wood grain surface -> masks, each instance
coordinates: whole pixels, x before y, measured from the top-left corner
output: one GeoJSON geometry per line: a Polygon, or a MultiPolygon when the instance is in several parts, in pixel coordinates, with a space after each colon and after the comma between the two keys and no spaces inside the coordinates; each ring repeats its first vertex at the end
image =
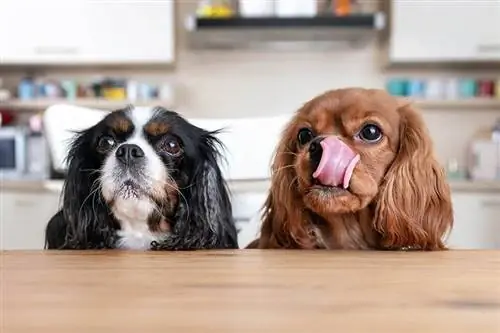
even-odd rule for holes
{"type": "Polygon", "coordinates": [[[467,333],[500,332],[500,252],[480,251],[412,252],[362,252],[241,250],[231,251],[161,253],[99,252],[0,252],[1,275],[1,333],[43,333],[117,332],[124,333],[169,332],[177,333],[282,332],[317,333],[324,332],[384,332],[467,333]]]}

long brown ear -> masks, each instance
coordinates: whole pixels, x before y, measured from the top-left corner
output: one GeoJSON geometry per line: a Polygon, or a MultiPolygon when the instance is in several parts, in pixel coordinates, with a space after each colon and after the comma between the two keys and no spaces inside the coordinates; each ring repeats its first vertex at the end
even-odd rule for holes
{"type": "Polygon", "coordinates": [[[305,209],[301,196],[297,191],[297,176],[293,167],[295,154],[289,145],[291,141],[289,131],[285,130],[282,137],[275,154],[272,166],[271,187],[263,209],[261,233],[258,248],[314,248],[314,243],[309,232],[309,217],[305,209]]]}
{"type": "Polygon", "coordinates": [[[421,115],[408,105],[400,108],[401,117],[400,144],[398,155],[386,174],[376,202],[375,212],[374,227],[382,236],[381,247],[389,249],[397,249],[406,247],[424,250],[430,250],[445,249],[443,238],[453,224],[453,212],[449,187],[446,181],[444,170],[439,164],[434,156],[433,145],[421,115]]]}

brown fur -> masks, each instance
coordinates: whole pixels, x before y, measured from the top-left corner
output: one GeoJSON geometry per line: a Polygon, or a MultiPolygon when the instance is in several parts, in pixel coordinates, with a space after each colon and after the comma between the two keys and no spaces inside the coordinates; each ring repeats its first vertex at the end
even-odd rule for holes
{"type": "Polygon", "coordinates": [[[168,124],[164,122],[158,121],[154,121],[149,123],[145,126],[145,132],[153,136],[160,136],[166,134],[169,128],[168,124]]]}
{"type": "Polygon", "coordinates": [[[284,131],[276,151],[272,168],[272,185],[264,206],[263,221],[260,238],[250,244],[248,248],[353,249],[408,249],[431,250],[446,249],[442,239],[453,224],[453,214],[450,193],[443,170],[435,159],[431,140],[420,114],[409,104],[403,104],[383,91],[351,88],[326,92],[305,104],[294,116],[284,131]],[[310,126],[318,135],[336,135],[361,155],[361,159],[355,168],[348,191],[318,189],[311,184],[311,173],[307,148],[297,146],[297,131],[304,126],[310,126]],[[379,143],[370,144],[354,139],[355,135],[366,121],[377,122],[385,135],[379,143]]]}
{"type": "Polygon", "coordinates": [[[116,113],[111,117],[109,119],[109,125],[112,130],[116,133],[127,133],[133,130],[133,124],[127,117],[123,116],[118,113],[116,113]]]}

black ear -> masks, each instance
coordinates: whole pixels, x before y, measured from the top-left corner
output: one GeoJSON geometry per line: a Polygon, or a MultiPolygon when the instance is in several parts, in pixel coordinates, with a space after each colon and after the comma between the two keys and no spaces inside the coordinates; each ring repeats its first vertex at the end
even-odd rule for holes
{"type": "Polygon", "coordinates": [[[208,132],[204,131],[200,143],[199,152],[201,156],[200,163],[194,167],[194,174],[192,181],[186,189],[182,190],[186,203],[181,200],[173,231],[173,236],[163,247],[176,250],[197,249],[238,248],[237,232],[232,214],[232,209],[229,192],[221,171],[218,160],[221,156],[220,151],[223,147],[222,143],[215,137],[216,132],[208,132]]]}
{"type": "MultiPolygon", "coordinates": [[[[65,236],[63,248],[72,248],[76,249],[108,247],[106,243],[110,241],[113,233],[112,220],[101,194],[99,180],[101,161],[93,147],[93,133],[95,126],[82,132],[77,133],[71,145],[67,158],[68,169],[63,189],[63,199],[62,216],[65,226],[65,236]]],[[[63,227],[59,221],[59,233],[63,227]]],[[[50,224],[47,228],[48,233],[51,229],[50,224]]],[[[47,242],[51,238],[47,236],[47,242]]],[[[52,223],[56,223],[53,218],[52,223]]]]}

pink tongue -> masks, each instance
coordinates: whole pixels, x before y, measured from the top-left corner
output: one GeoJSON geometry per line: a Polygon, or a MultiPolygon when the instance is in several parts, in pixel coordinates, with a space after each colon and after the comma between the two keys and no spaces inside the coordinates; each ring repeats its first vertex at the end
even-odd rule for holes
{"type": "Polygon", "coordinates": [[[347,188],[349,184],[354,169],[360,158],[350,147],[334,136],[328,136],[320,142],[323,150],[321,159],[319,164],[313,175],[321,184],[329,186],[338,186],[342,184],[343,188],[347,188]]]}

